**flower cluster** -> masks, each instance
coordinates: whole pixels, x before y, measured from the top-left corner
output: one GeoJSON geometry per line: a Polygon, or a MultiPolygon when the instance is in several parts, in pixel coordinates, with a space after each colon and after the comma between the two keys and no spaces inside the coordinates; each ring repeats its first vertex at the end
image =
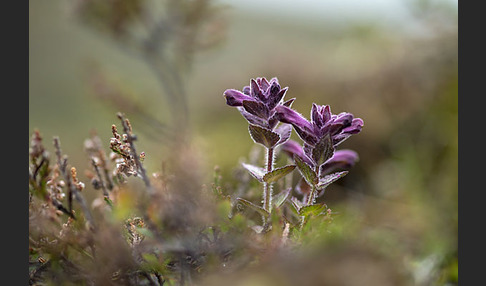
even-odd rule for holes
{"type": "Polygon", "coordinates": [[[277,78],[272,78],[269,82],[266,78],[260,77],[250,81],[250,85],[243,87],[242,91],[231,89],[227,89],[223,94],[229,106],[237,107],[244,118],[251,124],[272,130],[274,129],[279,121],[276,117],[276,107],[281,106],[290,106],[295,99],[291,99],[283,103],[281,103],[289,87],[281,88],[277,78]]]}
{"type": "MultiPolygon", "coordinates": [[[[305,205],[313,204],[319,191],[323,190],[331,183],[347,174],[347,169],[351,168],[358,161],[358,154],[351,150],[342,150],[336,151],[336,147],[352,135],[360,132],[364,123],[361,118],[355,118],[353,114],[346,112],[332,115],[330,105],[318,105],[313,103],[310,114],[310,122],[299,113],[291,108],[295,98],[282,102],[288,88],[282,88],[275,77],[269,81],[262,77],[250,80],[250,86],[245,86],[242,91],[231,89],[226,90],[223,94],[229,106],[237,107],[241,114],[249,123],[250,134],[254,141],[263,145],[269,150],[273,152],[273,148],[282,144],[282,150],[291,156],[294,160],[298,169],[307,183],[313,190],[305,201],[305,205]],[[298,143],[290,139],[291,125],[303,142],[302,146],[298,143]],[[284,124],[279,127],[273,132],[279,122],[284,124]],[[332,173],[340,169],[341,172],[332,173]]],[[[251,174],[255,173],[255,167],[248,168],[251,174]]],[[[266,172],[272,171],[271,165],[266,172]]]]}
{"type": "MultiPolygon", "coordinates": [[[[364,121],[360,118],[354,118],[353,114],[345,112],[336,115],[332,114],[329,105],[320,106],[313,104],[311,111],[311,120],[309,121],[297,112],[292,109],[285,106],[280,106],[276,109],[276,113],[275,117],[282,122],[291,124],[298,135],[303,141],[303,152],[294,153],[301,157],[302,160],[315,168],[319,168],[333,157],[335,147],[351,136],[360,132],[364,121]]],[[[347,152],[338,154],[338,158],[344,158],[348,160],[352,160],[357,157],[355,154],[347,152]]],[[[298,148],[293,146],[288,148],[293,149],[298,148]]],[[[347,165],[353,165],[351,162],[347,165]]]]}

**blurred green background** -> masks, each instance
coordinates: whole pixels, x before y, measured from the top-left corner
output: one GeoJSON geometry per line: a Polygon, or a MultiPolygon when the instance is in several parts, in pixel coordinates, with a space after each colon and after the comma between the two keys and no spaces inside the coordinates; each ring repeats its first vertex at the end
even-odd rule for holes
{"type": "MultiPolygon", "coordinates": [[[[240,159],[247,158],[253,143],[248,135],[246,122],[234,108],[227,107],[222,95],[226,88],[240,89],[255,77],[277,77],[282,86],[288,86],[287,99],[296,97],[293,107],[308,118],[312,102],[331,105],[333,113],[347,111],[365,120],[363,131],[342,144],[339,148],[351,148],[359,153],[360,161],[344,179],[329,187],[325,197],[329,206],[350,217],[359,227],[359,237],[377,242],[383,250],[399,257],[411,267],[417,285],[431,285],[431,281],[455,281],[457,274],[457,112],[458,63],[457,1],[371,1],[366,4],[356,1],[221,1],[222,39],[213,47],[196,54],[190,70],[185,79],[185,87],[188,94],[191,126],[208,178],[215,165],[221,166],[224,181],[230,182],[240,159]]],[[[49,150],[53,150],[50,144],[53,136],[60,136],[63,152],[69,155],[69,162],[80,170],[87,169],[90,163],[83,151],[83,142],[95,129],[108,149],[112,123],[118,125],[117,110],[127,113],[139,138],[138,150],[147,152],[146,165],[149,171],[157,171],[168,150],[156,128],[143,130],[144,120],[131,112],[101,99],[92,88],[93,77],[101,74],[150,115],[164,123],[170,119],[170,107],[152,70],[136,56],[126,52],[107,34],[81,22],[73,5],[59,0],[29,1],[29,137],[35,129],[39,129],[49,150]]]]}

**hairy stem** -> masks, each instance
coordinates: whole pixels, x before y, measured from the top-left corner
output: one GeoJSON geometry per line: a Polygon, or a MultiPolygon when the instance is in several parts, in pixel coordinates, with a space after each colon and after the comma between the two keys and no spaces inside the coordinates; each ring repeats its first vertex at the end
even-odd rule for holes
{"type": "MultiPolygon", "coordinates": [[[[272,183],[268,183],[264,182],[263,185],[264,188],[263,193],[263,208],[270,213],[271,211],[272,190],[272,183]]],[[[273,170],[274,150],[273,148],[267,148],[266,161],[266,170],[267,172],[271,172],[273,170]]]]}

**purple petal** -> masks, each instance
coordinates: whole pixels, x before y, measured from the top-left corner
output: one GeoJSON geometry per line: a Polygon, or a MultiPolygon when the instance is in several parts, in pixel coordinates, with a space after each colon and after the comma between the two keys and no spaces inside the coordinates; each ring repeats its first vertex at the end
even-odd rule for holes
{"type": "Polygon", "coordinates": [[[345,128],[351,125],[352,122],[354,117],[351,113],[341,112],[337,117],[334,122],[337,123],[341,123],[344,127],[345,128]]]}
{"type": "Polygon", "coordinates": [[[317,143],[318,139],[313,129],[313,125],[306,119],[301,115],[295,111],[287,107],[282,105],[278,105],[275,109],[276,113],[275,117],[276,116],[281,122],[291,124],[294,128],[299,137],[306,142],[311,145],[315,145],[317,143]]]}
{"type": "Polygon", "coordinates": [[[300,144],[293,140],[290,139],[282,145],[282,150],[292,158],[295,154],[296,155],[303,159],[303,161],[310,165],[312,165],[312,163],[310,159],[304,154],[302,147],[300,144]]]}
{"type": "Polygon", "coordinates": [[[242,106],[244,100],[253,101],[255,100],[251,97],[237,90],[233,89],[228,89],[224,92],[223,96],[224,96],[226,100],[226,103],[230,106],[242,106]]]}
{"type": "Polygon", "coordinates": [[[323,175],[328,174],[337,170],[343,171],[352,168],[359,159],[358,154],[352,150],[345,149],[341,150],[335,152],[333,157],[321,166],[320,174],[323,175]]]}
{"type": "Polygon", "coordinates": [[[351,124],[353,119],[353,115],[352,114],[343,112],[336,116],[333,115],[329,121],[324,126],[319,132],[319,136],[323,136],[323,135],[328,133],[332,136],[338,135],[338,134],[342,132],[344,128],[349,127],[351,124]]]}
{"type": "Polygon", "coordinates": [[[279,83],[277,77],[272,77],[274,78],[270,79],[269,83],[270,85],[274,82],[279,83]]]}
{"type": "Polygon", "coordinates": [[[331,112],[330,107],[329,105],[325,105],[321,111],[322,116],[324,124],[328,122],[331,118],[331,112]]]}
{"type": "Polygon", "coordinates": [[[360,132],[364,123],[362,119],[360,118],[354,118],[352,121],[351,125],[347,127],[342,130],[343,133],[352,134],[356,134],[360,132]]]}
{"type": "Polygon", "coordinates": [[[250,86],[244,86],[242,90],[243,93],[249,96],[250,96],[250,86]]]}
{"type": "Polygon", "coordinates": [[[305,119],[302,115],[291,109],[285,106],[278,106],[274,109],[276,110],[276,115],[279,120],[284,123],[292,124],[294,127],[298,127],[304,131],[309,133],[312,134],[313,128],[310,122],[305,119]]]}

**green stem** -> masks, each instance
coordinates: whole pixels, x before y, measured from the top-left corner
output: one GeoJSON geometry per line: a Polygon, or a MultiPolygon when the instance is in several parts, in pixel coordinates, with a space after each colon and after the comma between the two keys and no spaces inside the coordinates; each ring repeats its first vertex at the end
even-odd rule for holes
{"type": "MultiPolygon", "coordinates": [[[[311,192],[308,197],[307,199],[306,206],[311,205],[313,204],[315,199],[317,195],[317,189],[315,184],[312,184],[311,188],[311,192]]],[[[316,166],[314,170],[318,177],[319,177],[319,166],[316,166]]]]}

